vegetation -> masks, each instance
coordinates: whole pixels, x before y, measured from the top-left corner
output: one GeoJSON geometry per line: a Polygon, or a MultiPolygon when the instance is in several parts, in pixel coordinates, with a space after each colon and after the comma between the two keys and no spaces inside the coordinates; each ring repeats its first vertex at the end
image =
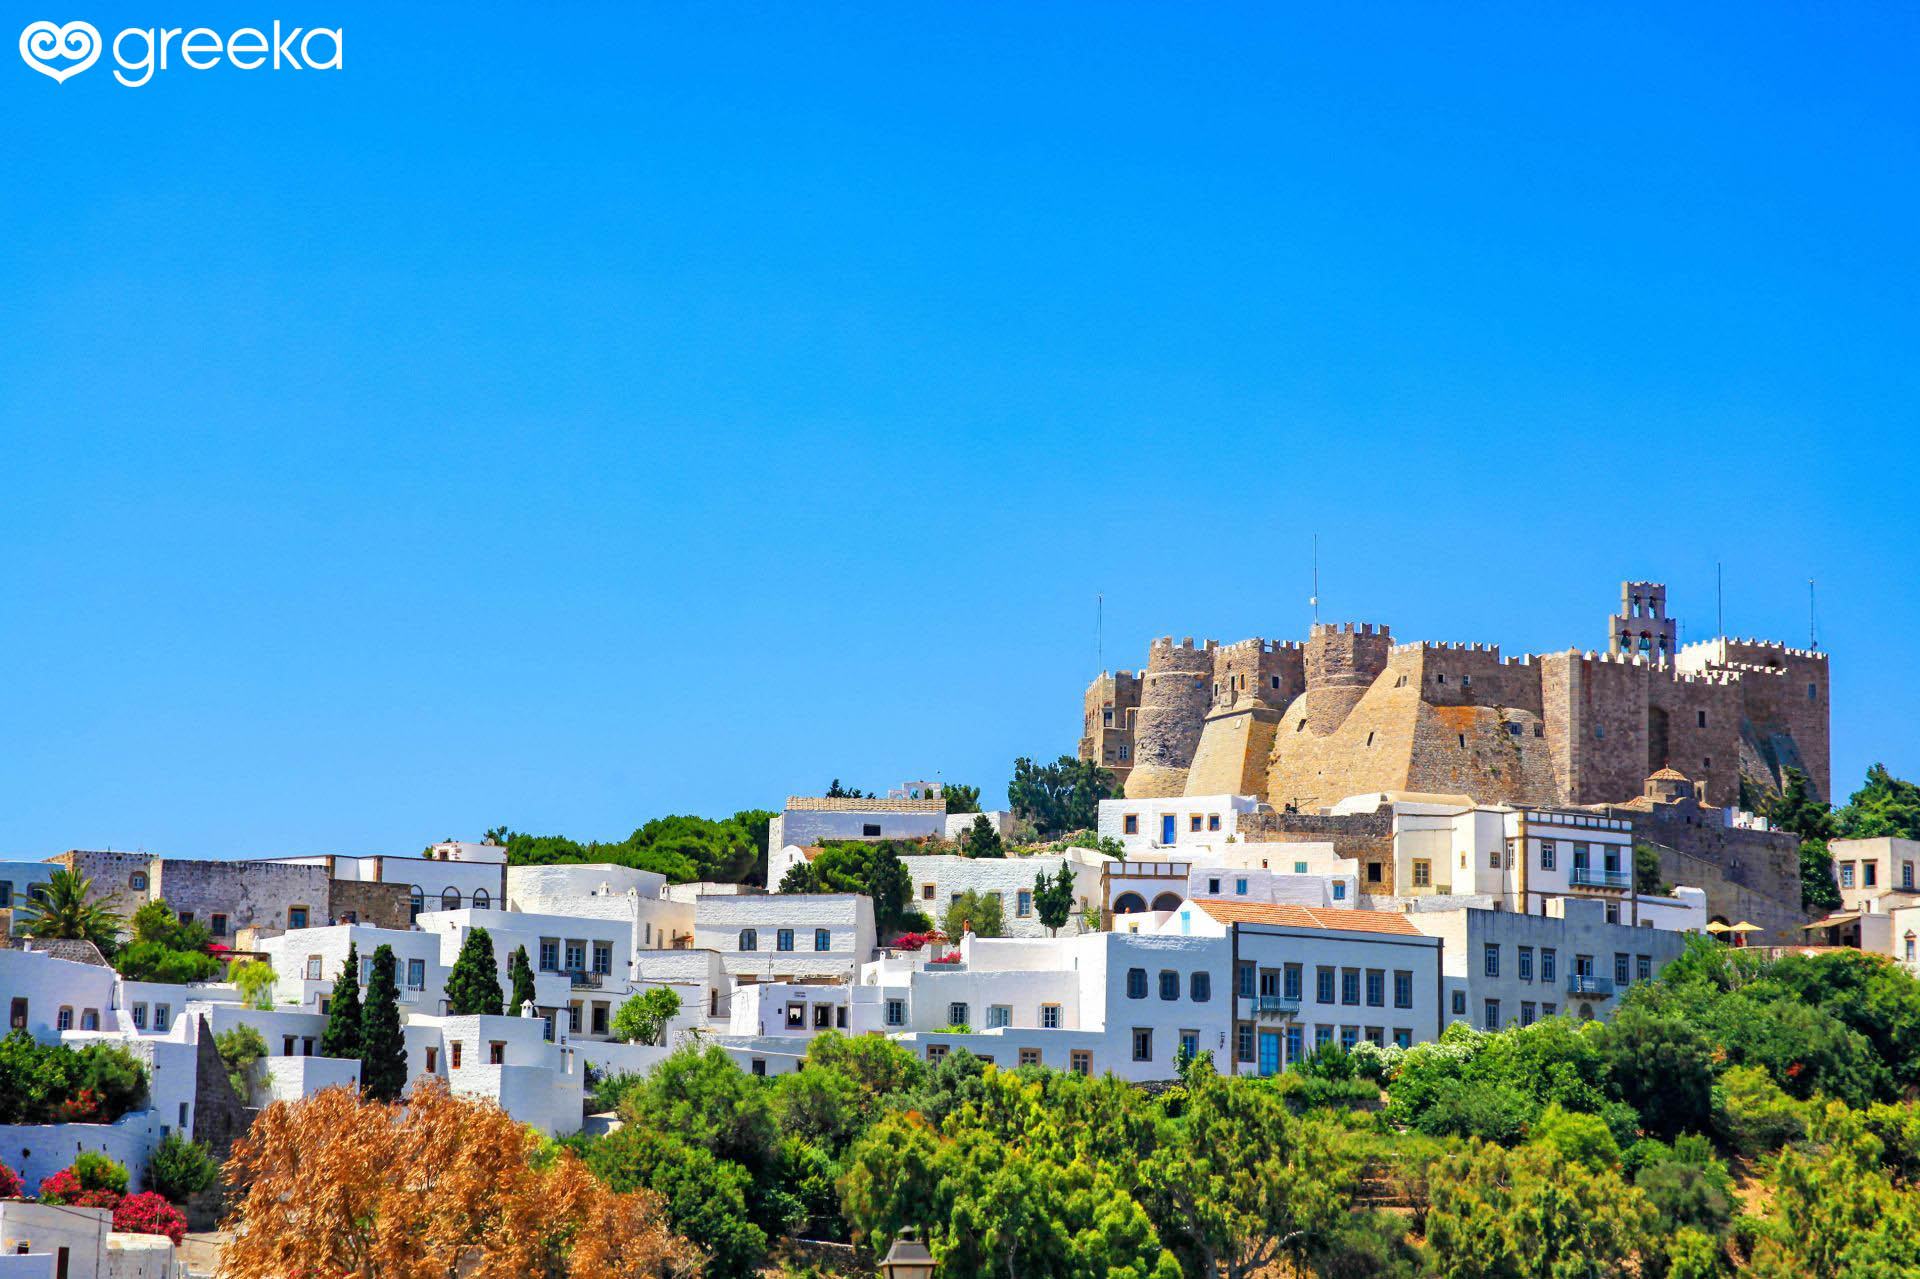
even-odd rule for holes
{"type": "Polygon", "coordinates": [[[118,897],[109,896],[97,901],[92,900],[92,879],[62,867],[52,871],[44,888],[30,894],[16,905],[16,925],[27,936],[51,939],[78,939],[90,941],[111,959],[115,952],[122,918],[112,909],[118,897]]]}
{"type": "Polygon", "coordinates": [[[955,814],[977,813],[982,811],[979,803],[981,791],[980,787],[954,783],[942,783],[940,795],[945,801],[946,812],[950,815],[955,814]]]}
{"type": "Polygon", "coordinates": [[[1865,784],[1851,796],[1849,803],[1836,816],[1836,833],[1843,838],[1862,838],[1888,836],[1920,840],[1920,785],[1892,777],[1884,765],[1877,763],[1869,768],[1865,784]]]}
{"type": "Polygon", "coordinates": [[[182,1203],[218,1184],[220,1171],[219,1164],[205,1146],[175,1131],[167,1135],[149,1157],[144,1180],[146,1187],[175,1203],[182,1203]]]}
{"type": "Polygon", "coordinates": [[[970,826],[961,844],[962,855],[971,858],[1004,858],[1006,854],[1002,839],[989,818],[981,813],[970,826]]]}
{"type": "Polygon", "coordinates": [[[456,1273],[468,1279],[519,1279],[523,1276],[618,1279],[694,1274],[697,1257],[691,1246],[668,1230],[661,1196],[645,1189],[619,1193],[601,1184],[569,1150],[536,1160],[536,1137],[494,1106],[452,1098],[437,1080],[418,1084],[404,1106],[366,1100],[345,1089],[329,1089],[302,1101],[271,1105],[234,1149],[225,1174],[243,1192],[227,1224],[235,1233],[224,1254],[223,1273],[233,1279],[274,1279],[293,1274],[380,1276],[384,1279],[438,1279],[456,1273]]]}
{"type": "Polygon", "coordinates": [[[336,980],[328,1001],[328,1020],[320,1039],[320,1055],[324,1057],[357,1060],[362,1056],[362,1023],[364,1016],[359,987],[359,963],[356,944],[350,941],[341,971],[336,980]]]}
{"type": "Polygon", "coordinates": [[[273,992],[276,980],[275,969],[269,964],[255,959],[230,964],[227,979],[235,986],[243,1001],[249,1007],[264,1010],[271,1008],[273,992]]]}
{"type": "Polygon", "coordinates": [[[1098,835],[1094,830],[1086,829],[1074,833],[1055,847],[1059,849],[1074,848],[1086,848],[1117,859],[1125,859],[1125,848],[1121,841],[1115,837],[1098,835]]]}
{"type": "Polygon", "coordinates": [[[468,931],[445,984],[449,1016],[501,1015],[504,996],[499,978],[499,972],[489,934],[485,928],[475,927],[468,931]]]}
{"type": "Polygon", "coordinates": [[[1100,800],[1116,796],[1120,790],[1112,773],[1091,762],[1064,755],[1052,764],[1038,765],[1024,757],[1015,761],[1013,777],[1007,790],[1012,810],[1045,835],[1095,828],[1100,800]]]}
{"type": "Polygon", "coordinates": [[[508,1015],[519,1016],[525,1004],[535,1003],[535,981],[530,959],[523,944],[515,948],[509,964],[509,977],[512,989],[511,1000],[506,1010],[508,1015]]]}
{"type": "Polygon", "coordinates": [[[679,815],[656,818],[639,827],[625,841],[579,843],[563,836],[540,836],[504,831],[509,864],[609,863],[658,872],[673,882],[707,881],[765,883],[768,825],[775,813],[764,810],[746,810],[719,821],[695,816],[679,815]]]}
{"type": "Polygon", "coordinates": [[[125,1049],[105,1041],[89,1042],[78,1048],[62,1044],[41,1044],[22,1028],[0,1039],[0,1124],[77,1123],[111,1123],[146,1104],[148,1081],[145,1067],[125,1049]]]}
{"type": "Polygon", "coordinates": [[[1050,878],[1043,872],[1037,872],[1034,893],[1034,909],[1041,924],[1049,929],[1049,935],[1057,935],[1057,930],[1068,922],[1075,905],[1075,886],[1071,869],[1063,863],[1054,877],[1050,878]]]}
{"type": "Polygon", "coordinates": [[[667,1025],[681,1010],[680,996],[669,987],[657,986],[626,999],[616,1013],[610,1026],[614,1039],[651,1045],[659,1043],[667,1025]]]}
{"type": "Polygon", "coordinates": [[[227,1071],[228,1082],[243,1104],[250,1098],[252,1087],[252,1067],[267,1055],[267,1045],[258,1030],[243,1023],[215,1036],[215,1047],[227,1071]]]}
{"type": "Polygon", "coordinates": [[[222,972],[223,962],[210,953],[211,936],[206,926],[198,922],[183,923],[163,898],[144,903],[131,918],[131,940],[114,954],[114,968],[128,980],[183,984],[211,980],[222,972]]]}
{"type": "Polygon", "coordinates": [[[1004,911],[1000,897],[996,894],[983,894],[968,889],[950,903],[944,914],[942,928],[951,940],[958,942],[970,923],[972,932],[978,937],[1001,937],[1005,931],[1004,911]]]}
{"type": "Polygon", "coordinates": [[[901,856],[902,850],[915,851],[913,844],[890,840],[874,841],[849,840],[824,842],[818,855],[789,869],[776,890],[781,893],[855,893],[870,897],[877,931],[884,937],[902,929],[911,903],[912,878],[901,856]]]}
{"type": "Polygon", "coordinates": [[[407,1061],[399,1011],[395,956],[389,945],[382,944],[374,951],[363,1011],[361,1037],[361,1090],[370,1101],[396,1102],[407,1081],[407,1061]]]}

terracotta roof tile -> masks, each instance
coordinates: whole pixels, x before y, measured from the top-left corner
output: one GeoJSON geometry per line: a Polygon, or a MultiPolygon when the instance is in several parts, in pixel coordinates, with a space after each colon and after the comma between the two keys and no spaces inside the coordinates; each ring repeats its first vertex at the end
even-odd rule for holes
{"type": "Polygon", "coordinates": [[[1218,922],[1228,924],[1241,922],[1332,930],[1423,936],[1403,915],[1389,912],[1279,904],[1250,903],[1229,899],[1196,899],[1196,903],[1218,922]]]}

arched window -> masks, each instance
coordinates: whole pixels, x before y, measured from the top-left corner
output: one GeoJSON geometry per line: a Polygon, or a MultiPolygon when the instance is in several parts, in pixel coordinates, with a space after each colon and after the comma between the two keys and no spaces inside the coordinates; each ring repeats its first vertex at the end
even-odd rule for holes
{"type": "Polygon", "coordinates": [[[738,942],[738,950],[743,951],[757,951],[757,930],[748,928],[740,931],[738,942]]]}
{"type": "Polygon", "coordinates": [[[1181,900],[1178,894],[1169,892],[1158,895],[1153,902],[1153,911],[1171,911],[1177,909],[1181,900]]]}
{"type": "Polygon", "coordinates": [[[458,890],[452,887],[447,887],[441,895],[441,909],[446,910],[459,910],[461,898],[458,890]]]}
{"type": "Polygon", "coordinates": [[[476,889],[472,895],[471,904],[474,909],[486,909],[490,907],[490,896],[485,889],[476,889]]]}
{"type": "Polygon", "coordinates": [[[416,885],[411,887],[409,904],[410,912],[410,921],[415,919],[424,909],[424,893],[422,888],[416,885]]]}
{"type": "Polygon", "coordinates": [[[130,877],[130,887],[132,891],[139,892],[147,891],[149,884],[148,876],[145,872],[135,871],[130,877]]]}
{"type": "Polygon", "coordinates": [[[1140,913],[1146,911],[1146,903],[1143,897],[1137,893],[1131,892],[1125,892],[1115,899],[1113,910],[1117,914],[1140,913]]]}
{"type": "MultiPolygon", "coordinates": [[[[72,1029],[74,1024],[74,1009],[70,1006],[61,1006],[58,1010],[56,1024],[57,1029],[64,1032],[72,1029]]],[[[1912,942],[1912,935],[1909,934],[1908,942],[1909,956],[1911,958],[1912,942]]]]}

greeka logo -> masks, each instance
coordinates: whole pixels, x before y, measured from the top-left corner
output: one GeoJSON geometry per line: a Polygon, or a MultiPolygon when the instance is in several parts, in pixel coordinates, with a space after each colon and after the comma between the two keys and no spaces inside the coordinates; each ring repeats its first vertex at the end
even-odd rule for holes
{"type": "MultiPolygon", "coordinates": [[[[120,31],[109,48],[116,67],[113,78],[126,87],[140,87],[150,82],[154,74],[180,64],[197,72],[215,68],[223,59],[238,69],[340,70],[343,64],[343,29],[321,27],[284,29],[276,19],[270,29],[241,28],[224,37],[210,28],[130,28],[120,31]]],[[[62,25],[43,20],[30,23],[21,33],[18,49],[27,65],[61,83],[92,66],[102,53],[102,37],[92,24],[77,20],[62,25]]]]}

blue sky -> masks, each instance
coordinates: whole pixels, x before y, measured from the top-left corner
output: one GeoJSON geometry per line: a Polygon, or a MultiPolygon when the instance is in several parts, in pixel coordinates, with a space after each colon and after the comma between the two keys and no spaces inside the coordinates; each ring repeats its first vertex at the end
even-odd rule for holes
{"type": "MultiPolygon", "coordinates": [[[[665,811],[724,813],[841,779],[872,787],[939,772],[1001,794],[1013,757],[1072,751],[1103,591],[1107,665],[1138,665],[1153,635],[1298,637],[1306,629],[1310,536],[1320,533],[1323,617],[1389,622],[1401,637],[1500,642],[1509,652],[1596,645],[1623,576],[1665,579],[1689,640],[1712,633],[1714,563],[1725,561],[1728,630],[1806,640],[1808,577],[1819,579],[1822,645],[1834,651],[1836,779],[1849,790],[1872,759],[1920,773],[1916,466],[1920,19],[1912,8],[1340,6],[565,6],[565,16],[325,0],[278,16],[345,29],[342,71],[167,70],[138,90],[114,84],[108,60],[59,85],[4,53],[0,105],[0,854],[111,846],[189,855],[397,851],[491,826],[612,838],[665,811]]],[[[249,27],[275,10],[196,2],[10,10],[0,49],[31,19],[249,27]]]]}

